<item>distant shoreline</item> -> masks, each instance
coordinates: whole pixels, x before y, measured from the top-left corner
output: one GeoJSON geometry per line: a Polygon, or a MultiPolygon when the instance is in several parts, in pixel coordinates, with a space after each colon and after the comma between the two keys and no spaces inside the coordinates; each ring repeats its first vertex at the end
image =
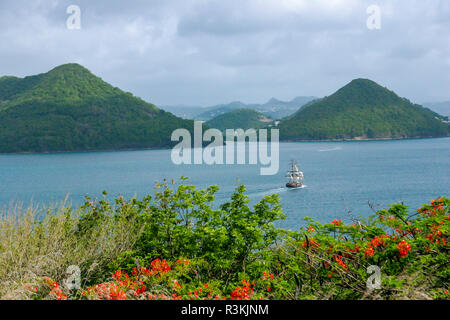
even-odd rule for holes
{"type": "Polygon", "coordinates": [[[84,150],[62,151],[54,151],[32,152],[18,152],[4,153],[0,153],[0,155],[25,155],[46,154],[54,154],[75,153],[92,153],[109,152],[134,151],[155,150],[166,150],[172,148],[168,146],[169,147],[156,147],[134,148],[128,148],[108,149],[104,149],[84,150]]]}
{"type": "Polygon", "coordinates": [[[403,138],[399,137],[395,138],[360,138],[358,137],[345,139],[347,138],[339,139],[326,139],[308,140],[300,139],[302,140],[292,139],[280,140],[280,142],[344,142],[365,141],[380,141],[401,140],[413,140],[428,139],[449,138],[450,136],[450,135],[446,136],[439,136],[417,137],[407,137],[403,138]]]}
{"type": "MultiPolygon", "coordinates": [[[[89,150],[60,151],[31,152],[22,152],[0,153],[0,155],[27,155],[50,154],[80,153],[89,153],[112,152],[141,151],[164,150],[171,149],[171,146],[165,147],[156,147],[134,148],[103,149],[89,150]]],[[[370,141],[381,141],[404,140],[438,139],[441,138],[450,138],[450,136],[441,136],[439,137],[418,137],[396,138],[364,138],[342,139],[334,139],[312,140],[281,140],[278,142],[283,143],[310,142],[347,142],[370,141]]]]}

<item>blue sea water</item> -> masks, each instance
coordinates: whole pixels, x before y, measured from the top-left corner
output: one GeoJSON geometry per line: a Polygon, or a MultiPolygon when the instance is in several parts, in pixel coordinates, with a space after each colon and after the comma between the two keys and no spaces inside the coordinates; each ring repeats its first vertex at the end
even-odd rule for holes
{"type": "Polygon", "coordinates": [[[179,176],[187,176],[194,185],[204,187],[215,184],[221,188],[215,200],[218,204],[226,201],[239,183],[245,184],[252,204],[269,194],[276,193],[280,194],[283,211],[288,218],[277,225],[290,229],[295,229],[304,224],[303,217],[308,216],[324,222],[336,218],[349,220],[349,210],[353,216],[366,216],[373,213],[367,202],[374,204],[377,209],[402,201],[413,210],[422,204],[443,195],[449,196],[450,186],[450,138],[430,139],[379,141],[324,142],[280,143],[280,169],[277,175],[261,176],[259,165],[176,165],[171,162],[170,150],[155,150],[73,153],[0,155],[0,208],[4,209],[16,202],[28,205],[31,200],[35,204],[44,205],[61,201],[68,195],[72,204],[81,204],[86,194],[101,197],[102,190],[107,190],[112,198],[118,195],[129,197],[136,195],[140,197],[154,192],[154,183],[165,178],[179,180],[179,176]],[[291,159],[296,159],[305,175],[305,188],[293,190],[286,189],[284,176],[291,159]]]}

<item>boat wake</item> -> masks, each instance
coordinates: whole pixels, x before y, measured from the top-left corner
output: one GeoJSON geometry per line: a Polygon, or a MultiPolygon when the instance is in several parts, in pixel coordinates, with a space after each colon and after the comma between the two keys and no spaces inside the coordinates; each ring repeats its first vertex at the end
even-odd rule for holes
{"type": "Polygon", "coordinates": [[[340,150],[343,148],[339,147],[335,147],[333,148],[324,149],[320,149],[317,151],[322,152],[327,152],[340,150]]]}
{"type": "Polygon", "coordinates": [[[281,187],[277,188],[274,188],[266,191],[254,193],[253,195],[256,196],[263,196],[275,194],[279,194],[279,193],[287,191],[287,188],[281,187]]]}
{"type": "Polygon", "coordinates": [[[307,185],[302,185],[301,187],[293,188],[284,188],[288,190],[293,190],[302,189],[307,187],[307,185]]]}
{"type": "Polygon", "coordinates": [[[301,187],[295,188],[290,188],[284,187],[274,188],[266,191],[253,193],[252,192],[251,196],[262,197],[267,195],[278,194],[289,191],[293,190],[302,189],[307,187],[307,185],[302,185],[301,187]]]}

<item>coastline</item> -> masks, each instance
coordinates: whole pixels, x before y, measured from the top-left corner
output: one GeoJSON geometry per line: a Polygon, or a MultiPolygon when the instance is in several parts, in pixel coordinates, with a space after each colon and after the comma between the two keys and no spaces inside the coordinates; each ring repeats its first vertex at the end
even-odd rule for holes
{"type": "Polygon", "coordinates": [[[446,136],[442,136],[410,137],[406,137],[384,138],[365,138],[357,137],[353,138],[331,139],[319,139],[315,140],[297,139],[284,139],[279,141],[281,142],[291,142],[289,143],[296,142],[347,142],[370,141],[383,141],[404,140],[408,140],[433,139],[446,138],[450,138],[450,134],[446,136]]]}
{"type": "MultiPolygon", "coordinates": [[[[81,150],[65,151],[56,151],[34,152],[22,152],[0,153],[0,155],[26,155],[49,154],[79,153],[116,152],[154,150],[166,150],[171,148],[171,146],[159,146],[157,147],[131,148],[104,149],[81,150]]],[[[281,143],[309,142],[348,142],[371,141],[384,141],[407,140],[418,140],[446,138],[450,138],[450,135],[446,136],[438,136],[416,137],[407,137],[403,138],[399,137],[395,138],[362,138],[358,137],[349,139],[322,139],[318,140],[290,139],[285,139],[278,141],[281,143]]]]}
{"type": "Polygon", "coordinates": [[[0,151],[0,155],[29,155],[46,154],[50,154],[81,153],[91,153],[112,152],[133,151],[156,150],[166,150],[172,148],[169,146],[165,146],[167,147],[155,147],[133,148],[128,148],[106,149],[100,149],[84,150],[62,151],[55,151],[33,152],[19,152],[1,153],[0,151]]]}

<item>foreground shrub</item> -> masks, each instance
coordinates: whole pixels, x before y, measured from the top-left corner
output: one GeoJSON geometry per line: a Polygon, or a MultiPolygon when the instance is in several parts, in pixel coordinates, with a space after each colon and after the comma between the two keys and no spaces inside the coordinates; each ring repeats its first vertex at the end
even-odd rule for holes
{"type": "Polygon", "coordinates": [[[43,255],[20,252],[13,262],[6,254],[0,261],[9,267],[8,272],[2,274],[6,286],[4,297],[24,297],[38,299],[102,299],[110,300],[133,299],[394,299],[448,299],[449,273],[449,252],[450,200],[444,197],[435,200],[411,214],[404,204],[395,204],[366,219],[351,217],[346,221],[334,219],[328,223],[321,223],[306,217],[306,225],[296,232],[276,228],[273,223],[284,218],[277,195],[266,196],[251,209],[243,185],[237,188],[230,201],[218,207],[214,207],[214,196],[218,189],[216,185],[200,191],[190,184],[181,183],[175,190],[168,183],[156,184],[157,192],[140,200],[135,197],[129,200],[119,197],[112,204],[105,200],[95,201],[89,200],[74,213],[64,207],[55,215],[48,215],[43,221],[22,219],[14,225],[2,222],[2,252],[12,252],[23,244],[30,244],[34,251],[54,252],[65,259],[43,265],[30,277],[26,268],[34,270],[24,257],[30,254],[34,263],[43,255]],[[66,267],[71,264],[82,265],[82,289],[69,291],[60,283],[66,267]],[[380,270],[380,288],[371,288],[368,284],[373,284],[371,267],[380,270]],[[18,262],[23,273],[15,274],[13,264],[18,262]],[[15,287],[6,282],[10,274],[15,281],[15,287]],[[12,294],[16,288],[26,292],[21,295],[12,294]],[[60,243],[48,243],[53,239],[60,243]]]}
{"type": "Polygon", "coordinates": [[[449,274],[449,249],[447,245],[450,225],[449,207],[450,199],[440,198],[421,208],[414,214],[409,214],[406,206],[399,204],[392,205],[388,210],[381,210],[368,219],[354,220],[347,224],[339,220],[334,220],[330,223],[322,224],[309,219],[310,225],[297,233],[291,233],[284,244],[268,254],[272,272],[283,275],[283,281],[278,286],[277,297],[283,299],[310,298],[327,299],[353,299],[368,298],[387,299],[410,298],[419,299],[448,298],[449,274]],[[381,290],[369,290],[367,284],[368,277],[367,270],[368,266],[375,266],[381,269],[381,290]]]}
{"type": "Polygon", "coordinates": [[[212,186],[204,190],[199,191],[192,185],[181,183],[175,191],[166,184],[156,184],[157,190],[154,199],[147,197],[140,201],[134,198],[124,205],[134,207],[144,229],[133,251],[125,253],[112,268],[121,268],[129,271],[136,265],[136,261],[142,265],[147,262],[158,258],[165,259],[181,257],[191,259],[201,259],[206,262],[198,266],[199,276],[213,277],[224,281],[226,287],[230,281],[238,280],[240,272],[245,273],[259,263],[262,251],[275,245],[276,241],[281,239],[283,231],[274,227],[274,221],[284,218],[279,202],[278,195],[267,196],[258,203],[251,210],[248,205],[250,199],[244,194],[245,186],[239,186],[231,197],[231,201],[221,205],[219,209],[214,209],[214,195],[218,190],[218,186],[212,186]]]}

